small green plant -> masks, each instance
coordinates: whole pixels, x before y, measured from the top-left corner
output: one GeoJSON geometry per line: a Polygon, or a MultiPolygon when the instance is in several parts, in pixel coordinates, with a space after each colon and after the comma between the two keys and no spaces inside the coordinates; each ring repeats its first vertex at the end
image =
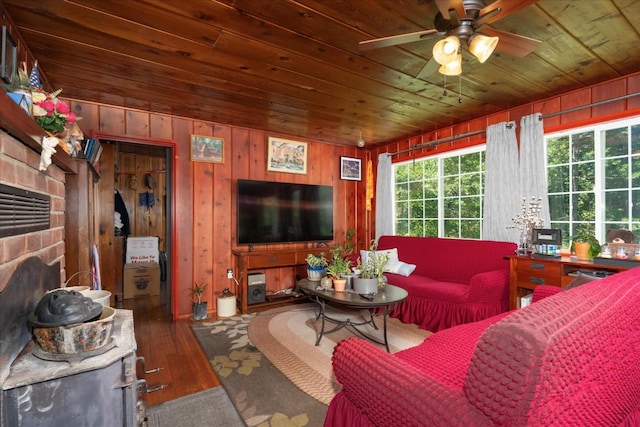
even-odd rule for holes
{"type": "Polygon", "coordinates": [[[349,267],[350,269],[350,262],[348,259],[338,256],[332,259],[327,268],[327,274],[335,279],[339,279],[342,275],[350,272],[349,267]]]}
{"type": "Polygon", "coordinates": [[[308,254],[306,258],[306,262],[308,266],[313,267],[325,267],[328,265],[328,261],[325,257],[324,252],[321,253],[317,255],[313,254],[308,254]]]}
{"type": "Polygon", "coordinates": [[[200,285],[199,286],[197,282],[194,282],[194,285],[191,292],[192,292],[192,296],[195,297],[196,303],[201,305],[202,301],[202,296],[208,287],[208,284],[200,285]]]}
{"type": "Polygon", "coordinates": [[[582,231],[577,234],[570,237],[571,244],[570,248],[571,252],[575,252],[575,243],[589,243],[590,245],[589,254],[590,259],[599,255],[601,251],[601,246],[598,240],[595,235],[587,231],[582,231]]]}

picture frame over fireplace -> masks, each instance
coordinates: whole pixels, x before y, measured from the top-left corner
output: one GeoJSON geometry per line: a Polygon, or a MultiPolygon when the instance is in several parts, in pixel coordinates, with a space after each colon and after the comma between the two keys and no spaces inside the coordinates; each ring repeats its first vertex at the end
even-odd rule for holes
{"type": "Polygon", "coordinates": [[[17,72],[17,44],[9,33],[7,27],[3,25],[2,28],[2,33],[0,67],[0,78],[7,83],[10,83],[12,78],[17,72]]]}

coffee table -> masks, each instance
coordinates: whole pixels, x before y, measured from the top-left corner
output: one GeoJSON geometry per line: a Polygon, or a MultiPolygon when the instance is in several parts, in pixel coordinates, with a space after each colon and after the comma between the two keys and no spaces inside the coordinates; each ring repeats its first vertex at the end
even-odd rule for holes
{"type": "Polygon", "coordinates": [[[390,310],[393,306],[407,298],[407,291],[399,287],[387,284],[384,288],[380,289],[375,296],[363,296],[352,291],[336,292],[332,289],[326,290],[319,287],[319,282],[310,281],[307,279],[303,279],[298,282],[298,288],[319,305],[319,312],[315,319],[322,319],[322,326],[315,345],[318,346],[324,334],[333,332],[345,327],[350,327],[356,332],[365,338],[373,342],[384,346],[389,353],[389,348],[387,336],[387,317],[390,310]],[[337,308],[364,309],[369,310],[369,318],[361,321],[354,321],[350,318],[344,319],[339,319],[329,316],[326,309],[328,304],[337,308]],[[383,342],[363,331],[358,327],[369,324],[378,330],[373,316],[377,310],[383,315],[383,342]],[[326,321],[336,325],[332,330],[325,331],[326,321]]]}

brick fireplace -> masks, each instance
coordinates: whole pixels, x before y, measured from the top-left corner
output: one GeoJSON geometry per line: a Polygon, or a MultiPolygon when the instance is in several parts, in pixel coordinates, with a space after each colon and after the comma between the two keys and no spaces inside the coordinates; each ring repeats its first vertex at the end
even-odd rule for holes
{"type": "Polygon", "coordinates": [[[59,261],[61,266],[60,275],[64,278],[65,254],[65,182],[66,178],[65,171],[55,164],[50,165],[47,170],[43,172],[39,171],[40,153],[4,131],[0,129],[0,183],[22,189],[51,196],[50,229],[13,236],[0,236],[0,297],[10,278],[17,267],[26,258],[34,256],[39,257],[44,263],[49,264],[59,261]]]}

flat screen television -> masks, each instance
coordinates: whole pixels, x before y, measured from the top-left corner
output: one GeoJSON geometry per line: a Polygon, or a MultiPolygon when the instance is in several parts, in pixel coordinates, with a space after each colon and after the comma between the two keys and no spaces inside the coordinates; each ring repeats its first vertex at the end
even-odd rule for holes
{"type": "Polygon", "coordinates": [[[249,180],[237,180],[237,244],[253,244],[295,242],[316,241],[333,241],[333,187],[329,186],[249,180]]]}

